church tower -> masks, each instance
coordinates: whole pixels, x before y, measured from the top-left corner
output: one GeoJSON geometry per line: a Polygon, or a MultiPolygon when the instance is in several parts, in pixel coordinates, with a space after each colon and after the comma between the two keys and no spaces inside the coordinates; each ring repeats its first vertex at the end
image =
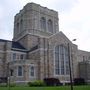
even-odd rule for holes
{"type": "Polygon", "coordinates": [[[46,8],[48,7],[43,7],[38,4],[33,3],[29,3],[17,14],[16,14],[14,22],[14,36],[13,40],[15,41],[19,41],[22,44],[27,48],[33,47],[31,46],[33,45],[38,42],[37,37],[46,38],[47,38],[51,35],[55,34],[55,33],[59,32],[58,17],[58,13],[56,11],[46,8]],[[28,43],[28,40],[31,40],[29,41],[34,43],[34,44],[28,43]],[[33,41],[34,39],[34,42],[33,41]]]}

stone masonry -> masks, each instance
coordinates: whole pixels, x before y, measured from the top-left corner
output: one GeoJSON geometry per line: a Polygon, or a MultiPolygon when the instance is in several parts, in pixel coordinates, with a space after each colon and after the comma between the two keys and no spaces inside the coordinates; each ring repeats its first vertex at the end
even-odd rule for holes
{"type": "MultiPolygon", "coordinates": [[[[14,22],[14,34],[13,39],[12,41],[4,40],[0,39],[0,77],[9,77],[11,82],[18,83],[25,83],[37,80],[43,80],[44,78],[48,78],[52,77],[57,78],[63,83],[69,83],[70,81],[70,76],[68,72],[68,56],[70,53],[70,62],[72,73],[73,78],[77,78],[80,77],[81,71],[79,71],[84,69],[79,69],[79,63],[85,61],[89,61],[90,59],[90,52],[83,51],[78,49],[78,46],[72,43],[63,33],[64,32],[59,31],[59,27],[58,20],[59,22],[58,16],[58,12],[51,9],[46,8],[48,7],[43,7],[38,4],[32,3],[28,3],[28,4],[24,6],[22,10],[20,10],[20,12],[15,15],[14,22]],[[69,46],[70,52],[66,52],[68,51],[68,44],[69,46]],[[56,49],[57,46],[60,49],[56,49]],[[59,67],[57,67],[57,61],[59,67]]],[[[90,79],[88,77],[89,80],[86,81],[89,81],[90,79]]],[[[90,73],[89,70],[88,73],[90,73]]]]}

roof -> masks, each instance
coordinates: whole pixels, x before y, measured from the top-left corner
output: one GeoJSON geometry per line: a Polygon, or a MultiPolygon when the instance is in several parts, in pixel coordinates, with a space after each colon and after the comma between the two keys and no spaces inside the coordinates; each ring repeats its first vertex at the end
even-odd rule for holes
{"type": "Polygon", "coordinates": [[[18,51],[22,50],[26,51],[26,47],[25,49],[19,42],[12,41],[1,39],[0,38],[0,42],[11,42],[12,46],[11,47],[12,50],[20,50],[18,51]]]}
{"type": "MultiPolygon", "coordinates": [[[[11,44],[11,50],[20,51],[22,51],[27,52],[28,50],[22,45],[18,42],[14,41],[12,41],[0,39],[0,42],[11,42],[12,46],[11,44]]],[[[29,52],[35,51],[34,50],[38,49],[38,45],[37,45],[33,47],[29,50],[29,52]]]]}
{"type": "Polygon", "coordinates": [[[12,48],[17,49],[26,50],[26,48],[25,48],[18,42],[16,42],[12,41],[12,48]]]}
{"type": "Polygon", "coordinates": [[[0,42],[10,42],[12,41],[8,40],[0,39],[0,42]]]}

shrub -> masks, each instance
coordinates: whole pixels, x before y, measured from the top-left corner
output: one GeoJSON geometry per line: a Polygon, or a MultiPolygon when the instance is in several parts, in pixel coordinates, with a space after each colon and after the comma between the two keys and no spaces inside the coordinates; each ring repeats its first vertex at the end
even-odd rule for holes
{"type": "Polygon", "coordinates": [[[5,83],[0,83],[0,87],[6,87],[8,85],[5,83]]]}
{"type": "Polygon", "coordinates": [[[74,85],[85,85],[86,84],[84,78],[75,78],[74,81],[74,85]]]}
{"type": "Polygon", "coordinates": [[[28,86],[45,86],[45,83],[43,81],[39,80],[32,82],[28,82],[28,86]]]}
{"type": "Polygon", "coordinates": [[[47,86],[59,86],[63,84],[61,83],[60,83],[59,79],[55,78],[45,78],[44,81],[47,86]]]}
{"type": "Polygon", "coordinates": [[[14,83],[10,83],[10,87],[15,87],[17,85],[14,83]]]}

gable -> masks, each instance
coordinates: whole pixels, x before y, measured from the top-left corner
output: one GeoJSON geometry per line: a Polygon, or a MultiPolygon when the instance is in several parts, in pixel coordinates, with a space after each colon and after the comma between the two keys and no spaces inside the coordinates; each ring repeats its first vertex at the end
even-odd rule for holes
{"type": "Polygon", "coordinates": [[[49,42],[53,44],[59,44],[72,43],[66,36],[63,32],[59,31],[61,32],[59,32],[49,37],[49,42]]]}

